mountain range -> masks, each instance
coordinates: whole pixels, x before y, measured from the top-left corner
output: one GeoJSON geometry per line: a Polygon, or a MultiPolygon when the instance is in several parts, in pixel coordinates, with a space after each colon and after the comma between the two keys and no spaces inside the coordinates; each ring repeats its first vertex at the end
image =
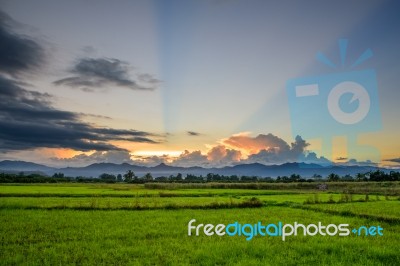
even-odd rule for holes
{"type": "Polygon", "coordinates": [[[201,175],[205,176],[209,173],[224,175],[228,175],[270,177],[274,178],[278,176],[289,176],[292,174],[298,174],[305,178],[320,174],[323,178],[332,173],[342,176],[349,174],[353,176],[358,173],[363,173],[380,169],[384,171],[389,171],[389,169],[381,168],[370,166],[360,166],[354,165],[350,166],[338,165],[333,164],[328,166],[324,166],[316,164],[296,163],[286,163],[278,165],[266,165],[258,163],[246,164],[240,164],[233,166],[228,166],[219,168],[189,167],[180,167],[167,165],[163,163],[153,167],[139,166],[126,163],[119,164],[111,163],[97,163],[82,167],[74,167],[56,168],[30,162],[5,160],[0,162],[0,172],[13,173],[17,173],[24,172],[25,174],[34,173],[38,173],[50,176],[56,173],[64,173],[65,176],[78,177],[76,176],[91,177],[97,177],[104,173],[117,175],[126,173],[128,170],[132,170],[138,177],[142,176],[150,172],[154,177],[175,175],[181,173],[184,177],[186,174],[201,175]]]}

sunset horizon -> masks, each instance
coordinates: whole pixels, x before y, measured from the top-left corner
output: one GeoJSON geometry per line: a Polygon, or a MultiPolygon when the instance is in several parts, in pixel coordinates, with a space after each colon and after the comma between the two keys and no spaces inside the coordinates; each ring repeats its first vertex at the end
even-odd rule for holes
{"type": "Polygon", "coordinates": [[[396,19],[389,2],[369,2],[355,10],[350,2],[345,8],[341,5],[331,5],[332,10],[342,10],[340,23],[333,14],[326,14],[322,24],[308,30],[322,16],[320,11],[327,7],[317,2],[307,12],[315,15],[301,25],[279,16],[274,10],[279,10],[291,18],[303,17],[295,5],[277,4],[271,9],[261,1],[249,6],[240,1],[169,2],[153,1],[122,2],[112,8],[105,2],[98,2],[94,8],[89,2],[73,1],[56,5],[45,1],[24,4],[20,1],[5,1],[1,7],[0,20],[0,36],[3,48],[14,47],[0,55],[0,84],[3,103],[0,107],[1,122],[0,137],[0,160],[23,160],[55,167],[82,166],[100,162],[123,163],[152,166],[162,163],[185,167],[196,166],[219,167],[248,163],[279,164],[288,162],[353,164],[400,168],[398,109],[395,99],[399,96],[397,72],[398,68],[397,43],[400,37],[390,19],[396,19]],[[333,134],[332,126],[315,125],[318,136],[309,138],[306,132],[296,128],[286,86],[289,80],[373,68],[376,72],[380,127],[361,131],[351,136],[333,134]],[[349,66],[367,51],[373,51],[364,61],[351,70],[349,66]],[[346,58],[339,53],[338,40],[346,40],[346,58]],[[329,68],[331,63],[339,65],[336,69],[329,68]],[[240,19],[235,15],[240,9],[240,19]],[[321,61],[321,54],[328,56],[321,61]]]}
{"type": "Polygon", "coordinates": [[[400,87],[400,0],[114,0],[0,0],[0,265],[273,265],[355,265],[400,265],[400,87]]]}

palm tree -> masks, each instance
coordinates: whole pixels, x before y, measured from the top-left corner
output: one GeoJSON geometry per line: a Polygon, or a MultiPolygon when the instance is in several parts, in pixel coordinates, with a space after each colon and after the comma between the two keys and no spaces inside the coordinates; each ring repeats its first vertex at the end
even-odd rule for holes
{"type": "Polygon", "coordinates": [[[126,173],[125,175],[124,173],[124,178],[125,182],[131,182],[135,176],[134,172],[132,170],[128,170],[126,173]]]}
{"type": "Polygon", "coordinates": [[[153,179],[152,175],[150,174],[152,173],[146,173],[144,177],[144,180],[147,181],[152,181],[153,179]]]}

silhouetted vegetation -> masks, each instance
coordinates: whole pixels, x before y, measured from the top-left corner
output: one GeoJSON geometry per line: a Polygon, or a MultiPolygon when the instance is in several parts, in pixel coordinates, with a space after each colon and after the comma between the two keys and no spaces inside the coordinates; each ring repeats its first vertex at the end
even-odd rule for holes
{"type": "Polygon", "coordinates": [[[346,175],[341,177],[333,172],[324,178],[319,175],[315,175],[311,178],[304,178],[297,174],[293,174],[289,176],[278,176],[277,178],[252,176],[224,175],[209,173],[205,176],[198,176],[191,174],[187,174],[185,178],[180,172],[176,175],[153,177],[152,173],[146,173],[143,177],[139,177],[132,171],[130,170],[125,173],[116,175],[105,173],[96,178],[92,177],[68,177],[61,173],[55,173],[52,177],[39,174],[25,174],[22,172],[17,174],[7,173],[0,173],[0,183],[64,183],[68,182],[91,183],[115,183],[119,182],[143,184],[144,183],[231,183],[295,183],[332,182],[369,182],[400,181],[400,172],[395,171],[385,172],[381,170],[371,171],[364,173],[359,173],[354,176],[346,175]]]}

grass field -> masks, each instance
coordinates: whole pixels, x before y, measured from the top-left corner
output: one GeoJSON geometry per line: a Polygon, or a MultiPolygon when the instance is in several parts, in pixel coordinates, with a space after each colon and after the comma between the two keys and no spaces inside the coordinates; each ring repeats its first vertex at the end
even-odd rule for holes
{"type": "Polygon", "coordinates": [[[324,192],[290,186],[285,186],[274,189],[212,188],[208,186],[200,187],[156,187],[126,184],[38,184],[32,185],[0,185],[0,236],[1,240],[0,265],[400,265],[400,204],[398,186],[364,186],[350,194],[348,189],[341,192],[336,188],[324,192]],[[266,223],[291,223],[298,222],[304,224],[350,224],[350,229],[362,226],[381,226],[384,230],[384,236],[359,236],[352,234],[348,236],[288,236],[284,242],[280,237],[256,236],[248,242],[245,236],[188,236],[188,221],[196,219],[196,223],[227,224],[236,222],[253,224],[259,221],[266,223]]]}

